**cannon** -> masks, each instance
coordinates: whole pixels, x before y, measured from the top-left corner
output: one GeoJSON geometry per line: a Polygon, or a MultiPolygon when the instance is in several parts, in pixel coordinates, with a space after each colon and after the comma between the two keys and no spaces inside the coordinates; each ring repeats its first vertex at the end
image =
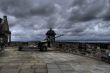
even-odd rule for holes
{"type": "MultiPolygon", "coordinates": [[[[41,51],[47,51],[47,48],[52,46],[50,45],[53,44],[54,44],[55,40],[55,38],[57,38],[63,36],[63,34],[61,35],[59,35],[55,37],[56,33],[52,30],[52,29],[51,27],[49,31],[47,31],[46,35],[46,39],[42,40],[44,41],[39,41],[37,45],[37,48],[41,51]]],[[[21,51],[22,51],[23,47],[26,47],[21,45],[20,45],[18,50],[21,51]]],[[[27,45],[27,47],[28,47],[28,46],[27,45]]]]}
{"type": "Polygon", "coordinates": [[[38,47],[40,51],[47,51],[47,42],[45,41],[41,41],[38,43],[38,47]]]}
{"type": "Polygon", "coordinates": [[[44,41],[40,41],[38,44],[38,49],[39,47],[40,51],[47,51],[47,48],[51,46],[47,46],[50,45],[52,42],[52,44],[56,41],[51,42],[53,41],[50,40],[63,36],[63,34],[61,35],[59,35],[53,38],[49,39],[44,39],[44,41]]]}

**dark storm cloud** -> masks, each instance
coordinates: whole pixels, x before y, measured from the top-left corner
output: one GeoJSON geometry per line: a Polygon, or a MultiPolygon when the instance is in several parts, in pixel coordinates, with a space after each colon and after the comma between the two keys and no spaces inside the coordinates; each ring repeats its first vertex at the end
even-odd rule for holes
{"type": "Polygon", "coordinates": [[[47,16],[52,14],[52,12],[53,14],[55,10],[53,9],[55,9],[53,5],[49,4],[45,4],[41,5],[36,2],[36,5],[33,5],[33,1],[27,0],[15,0],[17,1],[13,0],[1,0],[0,5],[0,7],[1,11],[7,14],[14,16],[18,18],[18,17],[21,18],[33,16],[39,15],[43,16],[47,16]]]}
{"type": "Polygon", "coordinates": [[[54,13],[55,11],[55,7],[51,5],[43,5],[41,6],[40,4],[39,6],[34,8],[30,10],[30,14],[35,15],[39,15],[44,16],[42,15],[47,16],[48,16],[54,13]]]}
{"type": "Polygon", "coordinates": [[[100,17],[102,17],[104,21],[109,21],[110,19],[110,6],[108,10],[106,10],[106,12],[100,17]]]}
{"type": "Polygon", "coordinates": [[[106,6],[101,15],[99,16],[102,17],[105,21],[109,21],[110,19],[110,0],[106,0],[106,6]]]}
{"type": "Polygon", "coordinates": [[[99,0],[101,1],[93,0],[74,0],[71,9],[70,7],[71,13],[71,14],[69,18],[70,21],[87,21],[92,20],[98,18],[97,15],[101,12],[103,11],[104,7],[106,4],[105,5],[106,1],[107,0],[99,0]]]}
{"type": "Polygon", "coordinates": [[[84,39],[88,40],[97,39],[101,40],[101,38],[106,39],[108,39],[108,36],[110,36],[110,7],[109,0],[0,0],[0,16],[7,15],[8,17],[8,18],[10,29],[12,32],[12,39],[15,40],[25,40],[23,41],[30,40],[34,40],[43,39],[45,38],[45,34],[48,29],[48,28],[52,27],[58,35],[59,34],[63,34],[65,35],[64,38],[62,37],[59,39],[68,39],[69,36],[69,39],[77,39],[81,40],[84,39]]]}
{"type": "Polygon", "coordinates": [[[31,4],[29,4],[29,0],[27,0],[25,3],[25,0],[15,0],[17,1],[13,0],[0,0],[0,7],[1,11],[7,14],[18,17],[23,16],[26,14],[28,14],[28,10],[31,6],[31,4]]]}

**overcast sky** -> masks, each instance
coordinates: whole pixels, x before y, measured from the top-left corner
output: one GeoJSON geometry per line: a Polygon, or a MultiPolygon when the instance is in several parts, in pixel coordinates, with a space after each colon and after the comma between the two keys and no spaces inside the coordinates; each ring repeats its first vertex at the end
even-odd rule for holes
{"type": "Polygon", "coordinates": [[[59,39],[74,40],[110,40],[110,5],[109,0],[0,0],[0,17],[4,16],[2,15],[7,15],[11,32],[12,32],[12,40],[15,41],[23,41],[38,40],[43,39],[45,38],[45,34],[50,27],[52,27],[55,31],[57,35],[62,34],[64,34],[64,36],[59,38],[59,39]]]}

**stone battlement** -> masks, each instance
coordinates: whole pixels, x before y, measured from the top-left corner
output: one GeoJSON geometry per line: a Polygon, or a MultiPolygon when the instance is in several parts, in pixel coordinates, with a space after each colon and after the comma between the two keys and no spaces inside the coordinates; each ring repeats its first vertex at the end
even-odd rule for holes
{"type": "Polygon", "coordinates": [[[105,52],[110,50],[110,43],[86,43],[72,42],[57,42],[55,45],[56,49],[63,52],[71,53],[75,54],[82,55],[89,57],[96,58],[96,59],[100,59],[100,58],[105,52]]]}

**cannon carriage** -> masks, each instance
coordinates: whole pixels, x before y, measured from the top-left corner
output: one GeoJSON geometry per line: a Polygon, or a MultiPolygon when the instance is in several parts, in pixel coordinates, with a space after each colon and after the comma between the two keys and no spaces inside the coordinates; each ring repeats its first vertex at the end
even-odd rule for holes
{"type": "MultiPolygon", "coordinates": [[[[52,29],[51,27],[50,30],[47,31],[46,35],[46,39],[42,40],[44,41],[39,41],[39,42],[35,44],[37,45],[34,45],[36,48],[37,49],[40,51],[47,51],[49,46],[50,49],[50,46],[51,48],[54,43],[55,43],[55,39],[59,37],[64,36],[62,35],[55,36],[56,34],[52,29]]],[[[28,47],[29,49],[29,45],[27,46],[22,46],[21,44],[18,48],[19,51],[22,51],[22,49],[26,49],[26,47],[28,47]]],[[[30,48],[30,49],[31,49],[32,48],[30,48]]]]}

